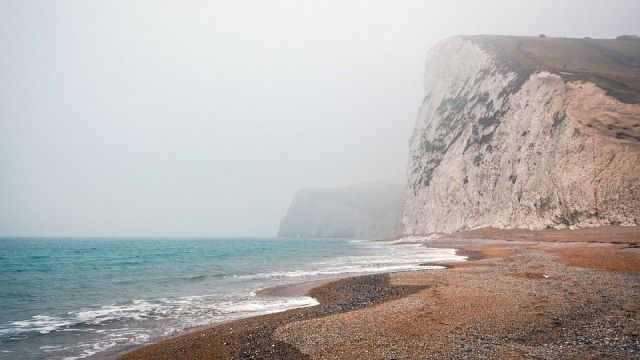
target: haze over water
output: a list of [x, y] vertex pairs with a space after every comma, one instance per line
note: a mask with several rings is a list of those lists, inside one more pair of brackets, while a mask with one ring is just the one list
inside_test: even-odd
[[428, 48], [445, 38], [461, 34], [501, 34], [531, 36], [613, 38], [622, 34], [640, 34], [640, 0], [438, 1], [276, 1], [150, 1], [0, 0], [0, 359], [71, 359], [112, 356], [126, 346], [146, 343], [191, 327], [317, 303], [309, 297], [267, 298], [255, 296], [256, 289], [279, 284], [341, 275], [429, 268], [421, 265], [436, 260], [461, 260], [451, 250], [343, 239], [272, 239], [296, 191], [302, 188], [333, 188], [374, 181], [405, 182], [409, 140], [423, 95], [424, 59]]
[[440, 1], [301, 1], [297, 0], [245, 1], [140, 1], [0, 0], [0, 232], [0, 236], [273, 236], [297, 189], [341, 187], [365, 182], [405, 180], [409, 141], [423, 94], [424, 60], [428, 48], [445, 38], [461, 34], [496, 34], [536, 36], [612, 38], [625, 33], [640, 34], [639, 0]]

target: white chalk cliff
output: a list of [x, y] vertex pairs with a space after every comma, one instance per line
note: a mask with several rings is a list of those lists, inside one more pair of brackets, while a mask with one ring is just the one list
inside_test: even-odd
[[402, 219], [406, 234], [414, 234], [455, 231], [483, 227], [540, 229], [548, 227], [583, 227], [613, 224], [636, 225], [640, 222], [640, 41], [477, 36], [451, 38], [440, 43], [428, 52], [424, 79], [425, 95], [410, 142], [407, 196]]
[[369, 183], [342, 188], [324, 189], [301, 189], [296, 193], [287, 213], [281, 222], [278, 232], [278, 236], [283, 237], [356, 237], [379, 238], [401, 233], [400, 222], [404, 201], [404, 186], [400, 184], [386, 183]]

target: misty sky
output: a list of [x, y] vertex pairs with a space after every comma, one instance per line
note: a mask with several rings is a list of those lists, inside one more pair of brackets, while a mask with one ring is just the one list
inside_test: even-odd
[[504, 34], [610, 38], [622, 34], [640, 34], [640, 1], [328, 1], [54, 1], [0, 0], [0, 236], [235, 236], [274, 235], [296, 189], [306, 187], [335, 187], [371, 181], [404, 181], [408, 151], [407, 144], [422, 97], [423, 62], [427, 48], [443, 38], [458, 34]]

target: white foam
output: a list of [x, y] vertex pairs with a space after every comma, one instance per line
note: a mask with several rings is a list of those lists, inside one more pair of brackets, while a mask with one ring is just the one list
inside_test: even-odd
[[237, 275], [238, 278], [249, 279], [275, 279], [298, 278], [308, 278], [346, 274], [362, 274], [419, 270], [431, 269], [432, 270], [442, 269], [446, 267], [435, 265], [424, 266], [425, 263], [444, 261], [463, 261], [467, 257], [456, 255], [455, 249], [428, 248], [420, 244], [407, 244], [397, 245], [385, 242], [363, 242], [364, 246], [372, 250], [373, 254], [367, 255], [338, 257], [330, 262], [324, 261], [313, 264], [316, 268], [301, 270], [277, 271], [265, 273]]
[[251, 313], [255, 315], [257, 313], [263, 314], [283, 311], [288, 309], [314, 306], [320, 304], [317, 300], [311, 297], [294, 297], [290, 298], [284, 298], [270, 299], [266, 298], [247, 301], [235, 302], [230, 302], [218, 304], [218, 306], [222, 313], [226, 314], [239, 313]]
[[53, 331], [72, 325], [74, 322], [56, 317], [45, 315], [36, 315], [29, 319], [20, 321], [16, 321], [4, 324], [2, 329], [0, 329], [0, 335], [15, 335], [26, 332], [38, 332], [42, 334], [46, 334]]
[[141, 320], [151, 315], [156, 312], [160, 314], [162, 313], [162, 306], [143, 300], [134, 300], [129, 304], [115, 304], [103, 306], [99, 309], [82, 311], [75, 313], [68, 313], [74, 316], [76, 320], [89, 324], [100, 324], [104, 322], [120, 319], [128, 319]]
[[[94, 334], [93, 339], [63, 347], [55, 346], [44, 346], [39, 349], [51, 356], [58, 352], [68, 360], [83, 359], [122, 344], [142, 344], [160, 336], [173, 335], [187, 327], [201, 326], [244, 317], [267, 314], [291, 309], [318, 305], [318, 301], [310, 297], [283, 297], [267, 298], [248, 291], [224, 295], [210, 294], [135, 300], [82, 309], [59, 316], [40, 314], [25, 320], [0, 324], [0, 335], [16, 335], [29, 332], [46, 334], [57, 331], [80, 331]], [[243, 279], [256, 286], [271, 286], [279, 283], [331, 277], [344, 274], [349, 275], [445, 268], [437, 265], [424, 266], [424, 264], [440, 261], [460, 261], [466, 258], [456, 255], [454, 249], [430, 249], [418, 244], [393, 245], [388, 243], [356, 240], [353, 242], [366, 248], [365, 255], [338, 257], [334, 259], [320, 259], [317, 263], [307, 264], [299, 269], [267, 272], [256, 274], [233, 275], [239, 279]]]
[[45, 352], [51, 352], [56, 351], [62, 348], [62, 346], [60, 345], [56, 345], [54, 346], [41, 346], [39, 349]]

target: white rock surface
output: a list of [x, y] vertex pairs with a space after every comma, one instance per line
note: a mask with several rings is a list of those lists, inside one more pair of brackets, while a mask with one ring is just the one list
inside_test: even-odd
[[[598, 69], [595, 64], [590, 73], [572, 73], [571, 59], [565, 59], [569, 65], [566, 73], [549, 64], [562, 64], [564, 60], [555, 58], [545, 63], [539, 53], [526, 53], [532, 67], [520, 67], [504, 60], [506, 56], [473, 39], [460, 37], [446, 40], [430, 50], [427, 57], [425, 76], [425, 95], [410, 142], [407, 198], [402, 219], [406, 234], [447, 232], [484, 227], [540, 229], [548, 227], [585, 227], [612, 224], [637, 225], [640, 219], [640, 103], [623, 103], [589, 80]], [[634, 62], [640, 63], [640, 58], [627, 57], [622, 60], [632, 64], [619, 66], [632, 75]], [[544, 50], [545, 44], [536, 39], [530, 47]], [[617, 64], [607, 63], [609, 74], [615, 74]], [[633, 98], [635, 89], [625, 89], [627, 98]], [[617, 61], [616, 54], [612, 50], [605, 54]], [[571, 46], [580, 47], [582, 43], [565, 42]], [[621, 45], [614, 43], [606, 48], [617, 49]], [[636, 75], [640, 79], [640, 64]]]

